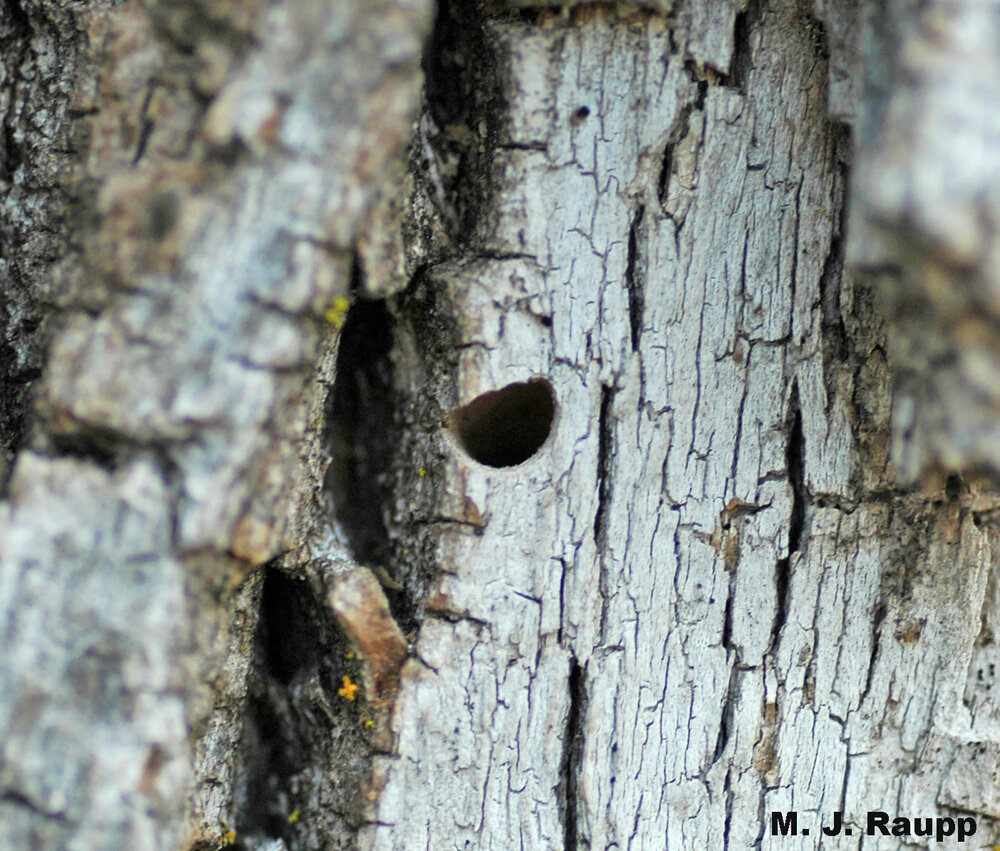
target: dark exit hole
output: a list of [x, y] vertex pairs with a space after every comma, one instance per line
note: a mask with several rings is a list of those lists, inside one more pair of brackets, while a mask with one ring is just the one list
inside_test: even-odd
[[499, 390], [482, 394], [467, 404], [454, 409], [447, 418], [448, 425], [461, 446], [474, 460], [489, 466], [499, 468], [514, 466], [532, 457], [546, 441], [551, 430], [555, 413], [555, 399], [551, 384], [543, 379], [534, 379], [527, 382], [511, 384]]
[[316, 666], [316, 615], [312, 610], [314, 606], [306, 581], [294, 579], [273, 567], [266, 572], [263, 585], [261, 619], [259, 629], [268, 672], [281, 684], [288, 685], [298, 671]]

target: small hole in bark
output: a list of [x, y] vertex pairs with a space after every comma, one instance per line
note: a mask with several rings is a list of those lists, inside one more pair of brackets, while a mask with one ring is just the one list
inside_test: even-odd
[[315, 626], [311, 622], [313, 613], [310, 595], [306, 582], [293, 579], [286, 574], [272, 568], [265, 575], [262, 592], [260, 629], [262, 634], [264, 653], [268, 671], [280, 684], [287, 685], [299, 671], [315, 665]]
[[452, 410], [447, 419], [448, 425], [464, 450], [475, 460], [486, 465], [499, 468], [517, 465], [532, 457], [542, 446], [550, 434], [555, 412], [555, 399], [551, 384], [543, 379], [533, 379], [527, 382], [511, 384], [499, 390], [482, 394], [469, 403]]
[[589, 116], [590, 112], [589, 108], [586, 106], [581, 106], [576, 112], [576, 117], [581, 120], [586, 118]]
[[950, 501], [956, 501], [960, 495], [962, 488], [962, 484], [961, 477], [953, 473], [947, 477], [945, 489], [946, 498]]

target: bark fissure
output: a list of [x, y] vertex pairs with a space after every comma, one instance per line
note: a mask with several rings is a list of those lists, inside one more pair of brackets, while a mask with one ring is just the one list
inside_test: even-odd
[[789, 403], [789, 413], [790, 423], [786, 445], [786, 468], [792, 499], [788, 523], [788, 555], [776, 562], [775, 573], [777, 609], [772, 629], [770, 645], [772, 649], [776, 648], [788, 615], [791, 565], [802, 547], [808, 494], [805, 483], [804, 461], [805, 455], [802, 413], [800, 407], [798, 386], [794, 384]]
[[358, 300], [348, 311], [339, 340], [336, 377], [327, 405], [327, 438], [331, 459], [325, 487], [334, 504], [335, 519], [354, 558], [362, 564], [386, 564], [389, 537], [383, 507], [390, 498], [389, 475], [396, 443], [394, 424], [396, 408], [391, 387], [389, 355], [393, 339], [393, 322], [385, 302]]
[[[580, 837], [578, 837], [578, 782], [582, 769], [584, 721], [586, 717], [587, 693], [585, 670], [575, 658], [571, 662], [568, 683], [570, 700], [563, 740], [564, 748], [560, 790], [563, 827], [563, 848], [567, 851], [577, 851], [580, 847]], [[589, 843], [584, 840], [584, 847], [589, 847]]]
[[867, 698], [871, 690], [874, 679], [876, 664], [881, 652], [882, 631], [888, 610], [887, 604], [882, 600], [877, 606], [873, 615], [870, 634], [870, 651], [865, 682], [860, 694], [862, 703]]
[[850, 175], [850, 167], [846, 159], [850, 143], [850, 128], [845, 125], [835, 125], [833, 142], [841, 159], [831, 201], [837, 214], [831, 217], [832, 229], [830, 244], [820, 279], [820, 300], [822, 333], [825, 346], [823, 361], [826, 388], [831, 397], [836, 391], [836, 374], [838, 365], [856, 365], [853, 337], [848, 333], [841, 309], [841, 293], [844, 270]]
[[[350, 836], [361, 819], [360, 789], [370, 774], [372, 751], [364, 719], [369, 695], [357, 692], [357, 684], [363, 680], [362, 659], [356, 658], [334, 618], [318, 576], [296, 579], [274, 566], [263, 573], [254, 665], [249, 674], [247, 711], [240, 750], [245, 780], [237, 795], [236, 825], [239, 835], [257, 837], [258, 841], [281, 839], [294, 848], [301, 840], [298, 812], [316, 828], [319, 819], [327, 836]], [[321, 787], [316, 783], [335, 765], [339, 782]]]
[[[733, 659], [730, 669], [729, 681], [727, 685], [721, 713], [719, 727], [714, 750], [709, 765], [715, 764], [723, 755], [730, 738], [737, 693], [736, 689], [739, 672], [738, 660]], [[726, 643], [727, 649], [731, 649]]]
[[57, 811], [52, 811], [40, 806], [28, 795], [10, 788], [5, 788], [0, 793], [0, 804], [6, 804], [18, 807], [22, 807], [46, 820], [52, 821], [62, 824], [71, 824], [65, 813]]
[[801, 550], [808, 498], [808, 493], [805, 483], [805, 453], [802, 410], [799, 403], [798, 390], [794, 387], [790, 403], [791, 426], [787, 443], [787, 465], [788, 479], [792, 489], [792, 502], [788, 530], [788, 549], [790, 558]]
[[637, 271], [637, 256], [639, 249], [638, 240], [645, 210], [645, 206], [639, 205], [630, 225], [628, 241], [628, 249], [625, 278], [625, 283], [628, 295], [630, 336], [632, 351], [638, 352], [642, 333], [644, 288], [643, 283]]
[[751, 42], [753, 33], [759, 26], [764, 16], [766, 4], [765, 0], [749, 0], [744, 10], [736, 15], [734, 26], [734, 47], [730, 65], [730, 72], [724, 83], [734, 88], [743, 94], [747, 93], [750, 73], [753, 69], [753, 48]]
[[157, 84], [155, 80], [151, 80], [149, 84], [147, 94], [141, 109], [141, 118], [135, 152], [132, 161], [133, 166], [137, 165], [143, 157], [150, 137], [153, 131], [155, 121], [150, 112], [150, 107], [156, 92]]
[[[657, 198], [662, 209], [667, 210], [671, 182], [676, 150], [689, 134], [689, 124], [692, 114], [702, 108], [698, 102], [692, 100], [681, 108], [663, 150], [657, 182]], [[701, 101], [702, 95], [699, 91], [697, 101]], [[677, 222], [679, 227], [683, 222]]]
[[605, 537], [608, 504], [611, 498], [612, 466], [614, 447], [614, 422], [612, 416], [612, 409], [616, 390], [611, 386], [602, 384], [598, 421], [598, 450], [595, 485], [598, 495], [598, 501], [593, 524], [593, 537], [599, 552], [603, 549]]

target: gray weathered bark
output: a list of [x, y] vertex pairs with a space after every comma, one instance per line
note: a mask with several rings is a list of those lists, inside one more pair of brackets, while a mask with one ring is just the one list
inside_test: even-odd
[[[15, 848], [592, 848], [819, 847], [835, 811], [853, 831], [827, 847], [901, 848], [906, 838], [865, 835], [867, 813], [969, 820], [975, 847], [1000, 840], [1000, 709], [994, 692], [997, 620], [998, 331], [1000, 6], [963, 0], [552, 3], [307, 0], [129, 3], [20, 0], [0, 12], [5, 380], [0, 425], [10, 465], [0, 510], [0, 742], [0, 846]], [[798, 813], [799, 837], [772, 836], [770, 812]]]

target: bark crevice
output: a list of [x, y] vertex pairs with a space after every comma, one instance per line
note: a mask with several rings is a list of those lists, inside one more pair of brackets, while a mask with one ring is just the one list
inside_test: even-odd
[[[587, 703], [586, 672], [575, 658], [571, 662], [568, 684], [570, 701], [563, 741], [563, 764], [561, 772], [562, 781], [559, 790], [564, 830], [563, 838], [565, 851], [579, 851], [581, 839], [578, 834], [578, 790], [579, 776], [582, 769], [583, 743], [583, 727], [586, 716]], [[584, 840], [584, 847], [589, 847], [589, 843]]]
[[[309, 824], [312, 832], [320, 822], [327, 837], [349, 837], [364, 819], [360, 790], [370, 775], [373, 752], [369, 737], [367, 697], [357, 689], [363, 678], [360, 661], [326, 603], [325, 584], [318, 572], [299, 579], [272, 565], [264, 571], [253, 663], [249, 676], [247, 706], [239, 749], [242, 781], [235, 792], [236, 827], [238, 835], [261, 841], [281, 839], [291, 847], [299, 847], [301, 824]], [[323, 781], [335, 772], [336, 782]]]
[[744, 10], [736, 15], [733, 38], [734, 46], [730, 66], [730, 72], [725, 84], [745, 95], [748, 90], [749, 75], [754, 66], [753, 48], [751, 42], [752, 34], [763, 18], [766, 4], [764, 0], [749, 0]]
[[598, 423], [598, 453], [596, 469], [597, 474], [596, 487], [598, 495], [598, 502], [594, 517], [593, 536], [599, 553], [604, 550], [608, 506], [611, 496], [611, 465], [614, 449], [614, 435], [612, 413], [615, 391], [612, 386], [602, 384]]
[[393, 319], [385, 302], [359, 299], [348, 310], [339, 340], [335, 381], [327, 403], [326, 432], [331, 461], [326, 477], [325, 488], [333, 503], [335, 521], [354, 559], [363, 564], [385, 564], [388, 557], [388, 532], [382, 506], [390, 499], [389, 478], [396, 441], [394, 428], [395, 404], [391, 384], [391, 365], [389, 357], [393, 342]]
[[789, 609], [790, 577], [792, 563], [802, 548], [808, 498], [804, 469], [805, 455], [803, 421], [798, 388], [796, 383], [792, 389], [789, 405], [789, 427], [786, 445], [786, 469], [792, 499], [788, 523], [787, 555], [776, 562], [775, 573], [777, 609], [771, 635], [770, 646], [772, 650], [777, 647], [781, 632], [787, 618]]
[[639, 236], [641, 231], [645, 209], [645, 205], [639, 205], [630, 224], [627, 249], [628, 249], [626, 265], [625, 282], [628, 296], [630, 337], [632, 352], [639, 351], [642, 330], [644, 303], [644, 289], [638, 268], [644, 268], [644, 263], [637, 267], [639, 248]]

